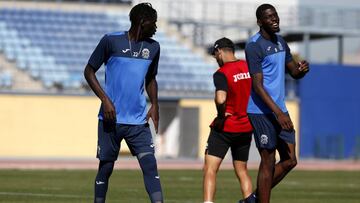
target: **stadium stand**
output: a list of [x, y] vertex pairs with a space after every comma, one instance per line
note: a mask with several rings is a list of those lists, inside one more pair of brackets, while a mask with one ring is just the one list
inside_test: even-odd
[[[44, 87], [49, 89], [55, 87], [63, 91], [72, 90], [86, 89], [86, 85], [82, 72], [91, 53], [99, 41], [103, 34], [121, 30], [128, 30], [130, 24], [126, 13], [109, 14], [90, 12], [83, 12], [14, 8], [0, 8], [0, 51], [6, 56], [7, 60], [15, 62], [18, 69], [23, 70], [33, 78], [41, 81]], [[160, 96], [171, 97], [189, 96], [198, 95], [209, 95], [213, 90], [211, 75], [216, 67], [214, 63], [207, 62], [203, 56], [182, 44], [174, 37], [169, 35], [162, 30], [159, 30], [154, 38], [160, 42], [162, 49], [159, 65], [158, 78]], [[104, 82], [104, 70], [102, 67], [98, 72], [102, 85]]]
[[2, 72], [4, 73], [0, 73], [0, 87], [7, 89], [11, 88], [12, 84], [12, 75], [8, 72]]

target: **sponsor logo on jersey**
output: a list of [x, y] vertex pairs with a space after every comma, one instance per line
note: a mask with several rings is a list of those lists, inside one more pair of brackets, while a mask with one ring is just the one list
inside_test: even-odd
[[240, 73], [233, 75], [234, 81], [235, 82], [239, 81], [240, 80], [247, 79], [251, 78], [249, 72], [245, 73]]

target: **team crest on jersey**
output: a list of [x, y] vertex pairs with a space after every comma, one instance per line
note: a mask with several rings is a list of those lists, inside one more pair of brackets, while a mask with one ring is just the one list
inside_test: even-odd
[[279, 41], [278, 43], [278, 47], [281, 52], [283, 49], [283, 47], [281, 43]]
[[262, 134], [260, 138], [260, 140], [261, 144], [265, 145], [268, 144], [268, 136], [264, 134]]
[[150, 54], [150, 53], [149, 49], [146, 48], [142, 50], [142, 58], [147, 59], [149, 58]]

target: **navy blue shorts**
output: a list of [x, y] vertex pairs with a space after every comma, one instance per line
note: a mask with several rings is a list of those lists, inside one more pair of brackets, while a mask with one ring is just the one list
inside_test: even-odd
[[138, 125], [131, 125], [110, 123], [99, 120], [98, 127], [98, 139], [97, 154], [97, 158], [102, 161], [116, 161], [120, 150], [120, 143], [124, 138], [133, 156], [145, 152], [150, 152], [154, 153], [154, 147], [151, 132], [148, 124]]
[[262, 149], [276, 149], [277, 147], [278, 139], [280, 139], [286, 142], [286, 143], [295, 144], [295, 131], [290, 131], [282, 130], [282, 129], [276, 118], [273, 114], [248, 114], [248, 116], [252, 125], [254, 129], [254, 137], [257, 148]]

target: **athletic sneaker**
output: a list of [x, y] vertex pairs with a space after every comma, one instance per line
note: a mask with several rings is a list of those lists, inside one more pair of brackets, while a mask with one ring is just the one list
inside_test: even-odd
[[257, 198], [255, 194], [255, 192], [253, 192], [250, 196], [245, 199], [239, 200], [238, 203], [256, 203], [258, 202]]

